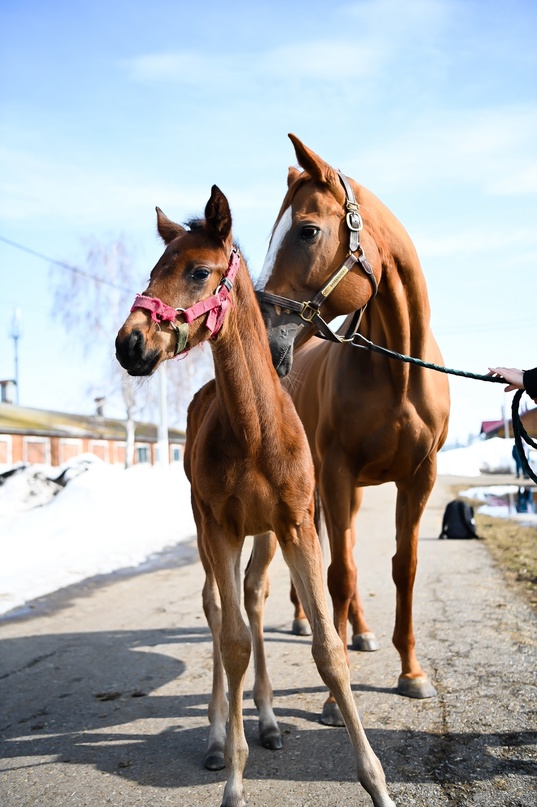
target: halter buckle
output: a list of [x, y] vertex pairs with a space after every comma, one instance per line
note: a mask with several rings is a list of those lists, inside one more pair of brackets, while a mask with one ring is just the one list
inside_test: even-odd
[[358, 232], [362, 231], [363, 227], [363, 221], [361, 216], [358, 210], [349, 210], [346, 215], [346, 222], [348, 227], [350, 231], [354, 232]]
[[300, 313], [300, 317], [307, 323], [312, 323], [314, 319], [318, 314], [318, 309], [309, 302], [305, 302]]

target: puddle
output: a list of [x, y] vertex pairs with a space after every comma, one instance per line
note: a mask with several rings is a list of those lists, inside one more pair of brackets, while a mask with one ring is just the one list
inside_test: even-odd
[[533, 485], [524, 485], [499, 485], [487, 487], [473, 487], [460, 492], [460, 495], [465, 497], [484, 502], [477, 508], [477, 512], [494, 517], [515, 519], [522, 524], [532, 526], [537, 526], [537, 488]]

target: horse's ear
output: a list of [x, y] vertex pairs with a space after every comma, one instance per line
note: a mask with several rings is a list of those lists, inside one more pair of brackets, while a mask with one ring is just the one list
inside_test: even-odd
[[330, 185], [341, 187], [338, 179], [337, 172], [314, 152], [308, 148], [294, 135], [289, 133], [289, 137], [293, 143], [298, 162], [309, 173], [313, 180]]
[[217, 186], [213, 185], [211, 191], [211, 196], [205, 208], [205, 219], [208, 227], [219, 240], [226, 241], [231, 232], [232, 222], [231, 212], [227, 198]]
[[288, 174], [287, 181], [288, 189], [295, 182], [302, 172], [294, 166], [290, 166], [288, 170]]
[[176, 237], [185, 232], [185, 229], [180, 225], [171, 221], [163, 212], [159, 207], [156, 207], [157, 217], [157, 228], [160, 235], [166, 245], [173, 241]]

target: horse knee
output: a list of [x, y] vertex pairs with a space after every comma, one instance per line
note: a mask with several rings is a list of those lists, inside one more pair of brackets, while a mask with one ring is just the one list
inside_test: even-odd
[[240, 629], [231, 632], [227, 631], [222, 633], [221, 644], [222, 660], [227, 673], [234, 673], [238, 675], [242, 675], [246, 672], [250, 659], [252, 642], [250, 632], [243, 623]]

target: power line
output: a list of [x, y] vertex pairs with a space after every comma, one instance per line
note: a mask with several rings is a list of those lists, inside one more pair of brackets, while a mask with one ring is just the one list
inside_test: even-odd
[[25, 252], [33, 256], [60, 267], [86, 278], [102, 284], [107, 285], [118, 290], [131, 294], [136, 293], [131, 289], [117, 284], [112, 281], [97, 276], [79, 268], [45, 255], [39, 252], [2, 236], [0, 236], [0, 240], [8, 245]]

